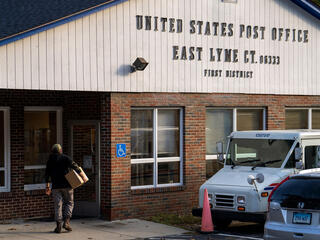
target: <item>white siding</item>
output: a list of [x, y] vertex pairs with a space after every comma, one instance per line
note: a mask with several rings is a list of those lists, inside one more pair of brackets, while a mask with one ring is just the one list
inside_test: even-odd
[[[320, 49], [317, 45], [320, 41], [320, 22], [290, 1], [266, 0], [250, 0], [240, 1], [236, 4], [224, 3], [220, 0], [131, 0], [65, 24], [0, 47], [0, 88], [9, 89], [32, 89], [122, 92], [197, 92], [201, 93], [220, 92], [230, 93], [320, 95], [319, 75]], [[272, 27], [283, 28], [283, 40], [286, 36], [285, 29], [309, 30], [309, 43], [271, 40]], [[238, 51], [238, 62], [234, 63], [210, 61], [210, 48], [234, 49]], [[240, 38], [239, 25], [265, 27], [265, 39], [256, 38]], [[150, 63], [145, 70], [130, 73], [130, 66], [137, 57], [143, 57]], [[253, 71], [253, 78], [240, 78], [226, 77], [226, 70]], [[145, 16], [151, 16], [151, 30], [146, 30], [145, 25], [139, 31], [136, 26], [136, 15], [142, 15], [145, 23]], [[280, 65], [260, 64], [260, 55], [280, 56]], [[202, 47], [201, 60], [189, 60], [188, 48], [192, 47]], [[173, 60], [173, 46], [179, 46], [179, 58], [184, 45], [187, 49], [187, 60]], [[212, 27], [210, 35], [204, 35], [206, 22], [219, 22], [218, 36], [214, 36]], [[183, 29], [181, 33], [169, 32], [170, 18], [174, 18], [175, 27], [177, 31], [177, 19], [183, 19]], [[198, 28], [195, 34], [190, 33], [190, 20], [203, 21], [202, 34], [198, 34]], [[256, 50], [256, 63], [244, 63], [244, 50]], [[221, 23], [233, 24], [233, 36], [221, 36]], [[212, 77], [203, 76], [205, 69], [222, 70], [222, 76]], [[167, 18], [166, 31], [162, 31], [161, 17]], [[158, 17], [157, 31], [154, 30], [154, 17]], [[195, 49], [195, 58], [199, 57]]]
[[15, 70], [15, 45], [16, 44], [12, 43], [7, 46], [7, 74], [8, 74], [7, 78], [8, 88], [15, 88], [16, 71]]
[[97, 89], [105, 89], [104, 74], [104, 38], [103, 34], [104, 26], [103, 17], [103, 13], [102, 11], [97, 13], [97, 71], [98, 77], [97, 75], [98, 80], [97, 85]]
[[[31, 50], [30, 48], [31, 56], [31, 88], [34, 89], [39, 89], [40, 84], [39, 73], [40, 67], [43, 66], [39, 64], [39, 35], [41, 34], [37, 34], [32, 36], [31, 37]], [[8, 68], [8, 72], [10, 76], [10, 72]], [[9, 77], [7, 81], [11, 81]], [[10, 87], [10, 83], [8, 87], [9, 89]], [[61, 62], [61, 59], [58, 60]], [[8, 48], [10, 45], [9, 43]], [[60, 45], [61, 47], [61, 42]]]
[[83, 82], [84, 90], [88, 91], [93, 90], [89, 87], [91, 87], [91, 74], [90, 69], [91, 71], [90, 52], [91, 48], [90, 47], [90, 16], [86, 16], [88, 17], [83, 18], [83, 27], [82, 25], [83, 33], [82, 31], [83, 37], [83, 69], [84, 75]]
[[[46, 74], [47, 78], [47, 85], [46, 85], [48, 89], [54, 89], [55, 87], [55, 79], [54, 70], [55, 72], [54, 65], [54, 29], [51, 29], [46, 32], [47, 34], [46, 45], [47, 43], [47, 53], [46, 58], [47, 66], [47, 70]], [[75, 82], [74, 80], [73, 82]]]
[[53, 44], [54, 52], [54, 90], [62, 90], [62, 86], [61, 88], [62, 82], [62, 42], [61, 37], [62, 39], [61, 32], [62, 30], [60, 29], [65, 27], [67, 26], [62, 26], [54, 29], [54, 46]]
[[89, 58], [90, 66], [90, 76], [91, 82], [90, 80], [90, 85], [89, 89], [92, 91], [97, 91], [98, 76], [97, 73], [97, 14], [91, 14], [89, 18], [90, 25], [89, 26], [90, 31], [89, 36], [89, 48], [90, 60]]
[[69, 47], [68, 51], [69, 53], [69, 80], [70, 78], [69, 83], [70, 90], [76, 90], [77, 88], [77, 80], [76, 82], [77, 76], [77, 72], [76, 65], [77, 61], [76, 56], [76, 23], [75, 21], [68, 23], [69, 31], [68, 45]]
[[[48, 85], [47, 74], [48, 70], [47, 69], [47, 45], [47, 32], [41, 32], [39, 35], [39, 89], [48, 89]], [[16, 81], [18, 85], [19, 80], [17, 78]], [[18, 43], [17, 41], [16, 45]]]
[[[23, 86], [24, 89], [31, 89], [31, 37], [28, 37], [20, 41], [23, 41], [23, 69], [18, 69], [23, 72], [24, 79]], [[5, 48], [5, 46], [1, 47], [0, 48], [0, 49]], [[7, 79], [3, 79], [4, 82]]]
[[24, 84], [23, 73], [24, 66], [23, 63], [23, 41], [19, 41], [15, 43], [15, 62], [14, 64], [16, 69], [21, 69], [20, 71], [16, 71], [15, 82], [16, 82], [16, 86], [14, 86], [18, 89], [22, 89], [24, 87], [23, 84]]
[[83, 19], [80, 19], [76, 21], [76, 31], [75, 35], [76, 35], [75, 39], [76, 53], [76, 74], [75, 79], [73, 79], [71, 80], [75, 82], [76, 89], [81, 91], [82, 90], [84, 89], [84, 62], [83, 43]]

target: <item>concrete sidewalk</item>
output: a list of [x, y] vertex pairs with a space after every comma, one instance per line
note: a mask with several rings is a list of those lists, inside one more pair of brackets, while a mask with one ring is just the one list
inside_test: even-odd
[[186, 230], [165, 225], [142, 220], [134, 219], [110, 222], [99, 219], [76, 219], [71, 221], [71, 225], [74, 231], [68, 233], [64, 229], [61, 234], [52, 233], [55, 226], [55, 221], [38, 221], [32, 220], [20, 221], [9, 224], [0, 224], [0, 239], [29, 240], [53, 240], [57, 239], [70, 240], [116, 240], [141, 239], [160, 236], [171, 235], [178, 235], [188, 232]]

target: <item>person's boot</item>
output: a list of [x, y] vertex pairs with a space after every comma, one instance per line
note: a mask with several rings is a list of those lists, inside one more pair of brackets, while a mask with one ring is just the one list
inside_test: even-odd
[[70, 225], [70, 218], [66, 218], [63, 225], [63, 228], [67, 230], [68, 231], [72, 231], [72, 229]]
[[54, 230], [55, 233], [61, 233], [62, 229], [62, 223], [57, 221], [57, 223], [56, 221], [57, 225], [55, 229]]

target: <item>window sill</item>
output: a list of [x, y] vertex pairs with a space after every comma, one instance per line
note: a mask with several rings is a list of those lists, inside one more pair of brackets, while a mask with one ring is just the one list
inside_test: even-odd
[[27, 190], [29, 191], [25, 191], [25, 196], [35, 196], [46, 195], [45, 190]]
[[137, 189], [131, 190], [131, 194], [134, 195], [150, 194], [157, 193], [175, 192], [179, 191], [183, 191], [185, 190], [185, 186], [173, 186], [171, 187], [163, 187], [155, 188], [141, 189]]
[[8, 198], [12, 198], [13, 197], [13, 193], [11, 192], [0, 192], [0, 199]]
[[24, 185], [24, 191], [28, 191], [39, 190], [44, 190], [46, 188], [46, 184], [44, 183], [40, 183], [42, 184], [28, 184]]

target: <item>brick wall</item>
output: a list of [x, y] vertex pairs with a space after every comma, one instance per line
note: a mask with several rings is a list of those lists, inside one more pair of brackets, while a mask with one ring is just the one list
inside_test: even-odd
[[[0, 90], [0, 106], [10, 106], [11, 170], [11, 193], [0, 193], [0, 222], [8, 219], [42, 217], [52, 216], [52, 200], [44, 194], [44, 191], [24, 191], [24, 106], [61, 106], [63, 110], [63, 134], [64, 152], [68, 152], [68, 124], [70, 120], [100, 120], [100, 162], [101, 184], [101, 210], [102, 216], [110, 220], [116, 219], [145, 217], [164, 212], [190, 213], [192, 207], [197, 206], [198, 196], [198, 188], [205, 180], [205, 119], [206, 107], [265, 107], [267, 111], [267, 129], [285, 129], [285, 107], [320, 107], [320, 96], [286, 96], [264, 95], [228, 94], [183, 94], [177, 93], [173, 94], [147, 93], [114, 93], [110, 94], [75, 92]], [[131, 190], [130, 135], [130, 111], [132, 107], [167, 107], [170, 106], [184, 108], [184, 140], [183, 165], [184, 184], [180, 187], [172, 187], [155, 189]], [[116, 158], [116, 143], [127, 143], [127, 158]]]
[[110, 95], [106, 96], [101, 96], [100, 100], [101, 106], [101, 111], [100, 134], [100, 172], [101, 180], [100, 184], [101, 204], [100, 203], [101, 208], [100, 210], [102, 217], [106, 218], [106, 219], [110, 220], [111, 212], [111, 154], [110, 156], [111, 148], [110, 140], [111, 138], [111, 114], [110, 110], [111, 106], [110, 101]]
[[11, 192], [7, 193], [0, 193], [0, 223], [9, 219], [44, 217], [48, 217], [53, 215], [53, 206], [51, 197], [45, 195], [44, 190], [24, 191], [24, 106], [59, 106], [63, 108], [63, 147], [64, 152], [68, 153], [68, 122], [71, 120], [100, 120], [100, 99], [102, 95], [106, 98], [104, 94], [91, 93], [69, 92], [40, 91], [0, 90], [0, 106], [5, 107], [10, 107], [10, 125], [11, 183]]
[[[198, 190], [200, 186], [205, 180], [205, 125], [206, 107], [265, 107], [267, 111], [267, 129], [285, 129], [285, 107], [320, 107], [320, 96], [287, 96], [265, 95], [227, 94], [188, 94], [132, 93], [112, 93], [110, 102], [111, 124], [111, 202], [109, 207], [111, 211], [110, 219], [145, 217], [165, 212], [172, 213], [190, 213], [192, 208], [197, 206], [198, 202]], [[169, 187], [157, 189], [131, 190], [130, 175], [130, 111], [132, 107], [169, 107], [167, 106], [180, 107], [184, 108], [184, 155], [183, 159], [184, 163], [183, 173], [184, 177], [184, 185], [181, 187]], [[127, 147], [127, 157], [123, 158], [116, 158], [116, 143], [126, 143]]]

